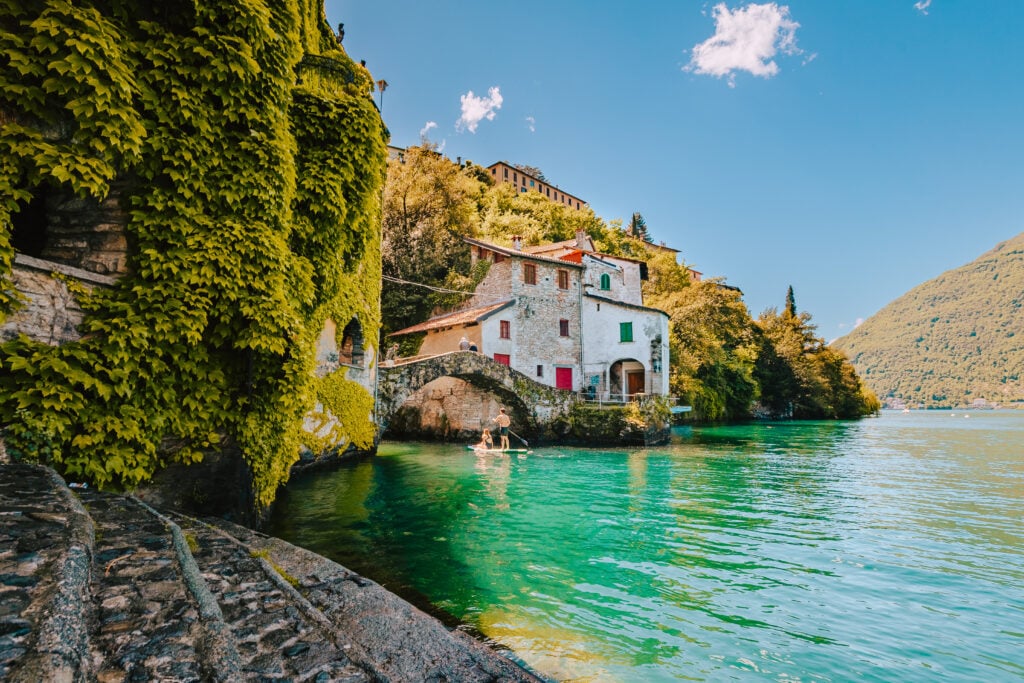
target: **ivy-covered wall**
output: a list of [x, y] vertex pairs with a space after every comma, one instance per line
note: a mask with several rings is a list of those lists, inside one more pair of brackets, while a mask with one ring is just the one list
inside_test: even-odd
[[0, 0], [0, 322], [18, 303], [10, 278], [13, 258], [12, 233], [20, 212], [41, 192], [58, 192], [102, 202], [115, 182], [126, 217], [127, 271], [112, 289], [82, 295], [84, 338], [55, 348], [23, 338], [0, 345], [0, 427], [13, 456], [48, 462], [71, 476], [111, 488], [136, 486], [170, 463], [194, 463], [211, 451], [238, 450], [251, 471], [256, 507], [269, 505], [303, 444], [320, 447], [303, 432], [303, 418], [318, 405], [354, 424], [350, 434], [334, 435], [343, 442], [371, 446], [368, 391], [337, 374], [319, 380], [314, 374], [316, 342], [327, 317], [344, 326], [357, 318], [369, 345], [375, 347], [379, 325], [380, 195], [386, 164], [386, 132], [371, 99], [372, 80], [364, 68], [352, 62], [335, 42], [319, 0]]

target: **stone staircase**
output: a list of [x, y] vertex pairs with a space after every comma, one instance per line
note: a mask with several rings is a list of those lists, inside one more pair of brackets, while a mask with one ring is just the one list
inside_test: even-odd
[[316, 554], [221, 520], [201, 520], [156, 510], [132, 497], [69, 489], [54, 471], [37, 465], [0, 465], [0, 681], [316, 681], [537, 681], [541, 680], [483, 644], [421, 612], [374, 583]]

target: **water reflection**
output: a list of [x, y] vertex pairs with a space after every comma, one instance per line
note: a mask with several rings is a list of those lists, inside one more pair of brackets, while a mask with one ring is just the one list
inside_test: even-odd
[[539, 449], [526, 457], [482, 456], [440, 445], [389, 446], [376, 458], [322, 477], [297, 479], [277, 512], [271, 530], [374, 577], [391, 588], [429, 596], [432, 602], [514, 649], [532, 665], [554, 677], [587, 680], [847, 680], [853, 671], [862, 680], [995, 680], [1024, 674], [1017, 654], [1024, 643], [1024, 545], [1021, 530], [1024, 415], [954, 420], [941, 415], [888, 416], [863, 422], [762, 425], [689, 430], [664, 449], [606, 450]]

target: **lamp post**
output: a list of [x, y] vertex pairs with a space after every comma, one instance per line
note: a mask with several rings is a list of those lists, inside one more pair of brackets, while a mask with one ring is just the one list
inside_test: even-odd
[[386, 89], [389, 85], [386, 80], [382, 79], [375, 82], [380, 93], [380, 100], [379, 109], [382, 115], [383, 111], [383, 94]]

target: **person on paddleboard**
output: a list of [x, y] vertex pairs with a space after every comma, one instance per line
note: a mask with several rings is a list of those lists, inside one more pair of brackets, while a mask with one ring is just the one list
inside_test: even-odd
[[493, 448], [493, 440], [489, 429], [484, 428], [482, 434], [481, 441], [472, 447], [476, 450], [489, 450]]
[[504, 408], [500, 408], [498, 416], [493, 421], [498, 424], [501, 447], [502, 450], [510, 450], [509, 433], [511, 421]]

